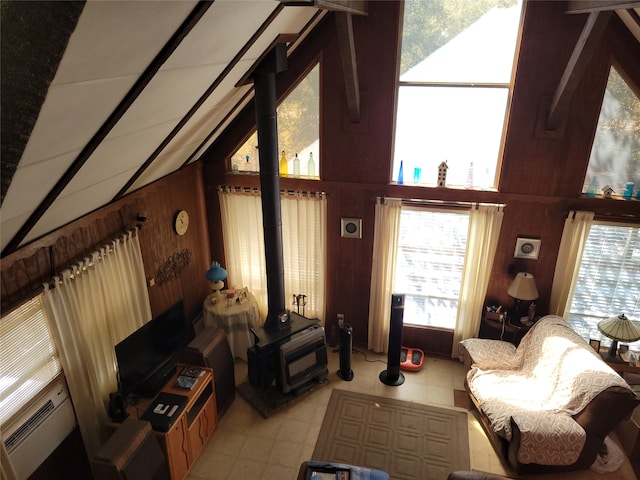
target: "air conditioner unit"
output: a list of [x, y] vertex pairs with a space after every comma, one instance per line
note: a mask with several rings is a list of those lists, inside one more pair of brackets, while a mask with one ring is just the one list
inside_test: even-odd
[[49, 385], [37, 398], [25, 412], [9, 424], [3, 426], [2, 439], [18, 479], [22, 480], [28, 478], [74, 429], [76, 425], [75, 415], [64, 377], [60, 377]]

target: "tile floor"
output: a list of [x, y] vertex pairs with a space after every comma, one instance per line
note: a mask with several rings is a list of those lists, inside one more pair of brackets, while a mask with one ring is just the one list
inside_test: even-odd
[[[405, 383], [397, 387], [385, 386], [378, 378], [379, 373], [386, 368], [386, 355], [356, 352], [352, 356], [352, 367], [355, 377], [350, 383], [342, 380], [335, 374], [339, 368], [339, 354], [329, 349], [329, 382], [296, 403], [265, 419], [238, 395], [228, 411], [221, 419], [218, 427], [189, 473], [187, 480], [224, 480], [228, 479], [295, 480], [301, 463], [311, 458], [332, 389], [336, 388], [389, 397], [410, 401], [454, 407], [454, 389], [462, 390], [466, 370], [458, 361], [435, 358], [426, 358], [424, 368], [418, 372], [405, 372]], [[469, 413], [469, 426], [471, 469], [506, 475], [506, 471], [475, 417]], [[627, 459], [624, 465], [614, 473], [599, 475], [592, 471], [573, 472], [555, 475], [526, 476], [530, 479], [567, 480], [589, 479], [612, 480], [637, 480]], [[241, 383], [247, 379], [247, 363], [236, 361], [236, 383]]]

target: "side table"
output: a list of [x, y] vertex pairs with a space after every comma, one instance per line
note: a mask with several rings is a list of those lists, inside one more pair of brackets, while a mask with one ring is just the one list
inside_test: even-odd
[[483, 316], [480, 327], [479, 337], [506, 341], [518, 346], [521, 340], [531, 327], [533, 325], [528, 325], [522, 324], [516, 325], [507, 320], [506, 318], [504, 322], [497, 320], [489, 319]]
[[632, 365], [624, 361], [618, 357], [619, 361], [613, 362], [608, 360], [608, 351], [601, 351], [600, 354], [602, 359], [615, 371], [623, 376], [624, 373], [629, 373], [640, 374], [640, 367]]
[[207, 326], [213, 326], [223, 329], [226, 333], [233, 358], [240, 358], [247, 361], [247, 349], [253, 346], [254, 339], [250, 329], [261, 326], [260, 315], [257, 301], [254, 295], [248, 292], [247, 296], [248, 300], [243, 303], [233, 302], [231, 306], [227, 306], [226, 298], [222, 298], [214, 303], [215, 294], [208, 295], [204, 301], [203, 308], [204, 324]]

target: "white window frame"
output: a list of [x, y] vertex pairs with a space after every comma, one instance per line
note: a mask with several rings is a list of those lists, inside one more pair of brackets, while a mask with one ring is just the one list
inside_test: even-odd
[[[592, 278], [586, 278], [586, 274], [583, 268], [590, 268], [585, 263], [585, 253], [587, 250], [586, 245], [582, 257], [580, 270], [574, 291], [571, 306], [567, 315], [567, 320], [578, 333], [586, 340], [594, 339], [602, 341], [602, 346], [609, 346], [612, 340], [598, 332], [597, 323], [601, 320], [624, 313], [631, 321], [640, 321], [640, 268], [636, 274], [637, 277], [635, 282], [637, 291], [633, 291], [633, 286], [630, 288], [623, 288], [620, 293], [626, 295], [635, 295], [635, 308], [631, 311], [617, 311], [614, 302], [615, 296], [610, 298], [612, 302], [611, 309], [606, 312], [593, 312], [593, 313], [578, 311], [574, 304], [576, 297], [575, 291], [583, 287], [580, 282], [591, 282]], [[589, 233], [591, 235], [595, 227], [608, 226], [636, 229], [640, 238], [640, 224], [623, 223], [602, 221], [594, 221]], [[630, 344], [636, 349], [640, 349], [640, 341]], [[640, 247], [637, 252], [633, 252], [634, 257], [638, 256], [640, 265]], [[611, 245], [609, 242], [605, 250], [610, 251]], [[597, 285], [591, 285], [586, 288], [597, 288]], [[585, 317], [592, 318], [590, 322]], [[631, 280], [631, 284], [635, 283]]]
[[24, 408], [52, 381], [61, 374], [62, 370], [51, 322], [46, 313], [43, 294], [39, 293], [4, 315], [0, 321], [0, 425], [4, 424], [16, 416]]
[[[301, 81], [278, 106], [276, 114], [281, 126], [284, 122], [283, 116], [288, 100], [312, 74], [317, 76], [318, 92], [317, 105], [318, 117], [317, 130], [318, 138], [309, 145], [297, 152], [290, 150], [282, 137], [282, 128], [278, 132], [278, 161], [280, 162], [282, 150], [285, 150], [288, 170], [286, 174], [280, 173], [284, 177], [292, 177], [297, 176], [308, 179], [319, 179], [320, 151], [320, 92], [319, 88], [321, 63], [317, 62], [309, 71]], [[250, 174], [259, 172], [259, 157], [257, 131], [253, 130], [249, 138], [231, 155], [228, 166], [230, 173]], [[299, 161], [298, 165], [299, 175], [294, 175], [294, 160], [297, 155]], [[310, 158], [312, 154], [314, 166], [310, 168]], [[308, 171], [313, 167], [313, 172]], [[245, 160], [248, 155], [249, 159]]]
[[[469, 218], [469, 209], [406, 206], [402, 206], [397, 252], [394, 291], [405, 294], [404, 325], [441, 328], [453, 330], [456, 324], [456, 318], [466, 250]], [[438, 240], [432, 229], [427, 236], [416, 232], [410, 235], [411, 239], [419, 241], [412, 246], [403, 243], [403, 228], [407, 228], [407, 224], [403, 222], [403, 214], [407, 212], [419, 212], [449, 215], [458, 215], [467, 219], [464, 228], [464, 245], [456, 259], [459, 265], [458, 280], [448, 296], [430, 294], [427, 290], [423, 296], [409, 286], [406, 279], [401, 278], [402, 271], [407, 268], [402, 258], [411, 255], [410, 250], [421, 247], [416, 245], [423, 240]], [[433, 310], [424, 310], [425, 320], [416, 321], [416, 315], [420, 315], [420, 302], [412, 297], [419, 297], [439, 303], [455, 303], [455, 308], [443, 308], [443, 310], [450, 310], [451, 314], [446, 321]], [[447, 239], [440, 237], [441, 241], [446, 243]], [[423, 254], [429, 254], [425, 250]], [[415, 222], [410, 225], [415, 226]]]
[[[426, 81], [422, 79], [398, 79], [396, 126], [394, 138], [394, 155], [391, 182], [430, 186], [436, 186], [438, 166], [448, 160], [449, 173], [446, 186], [491, 190], [496, 189], [500, 171], [515, 75], [515, 65], [521, 32], [521, 19], [518, 30], [510, 78], [508, 82], [462, 80], [458, 81]], [[424, 153], [425, 132], [434, 131], [434, 144], [446, 136], [441, 134], [447, 125], [455, 125], [457, 137], [464, 131], [465, 142], [451, 143], [437, 147], [429, 156]], [[500, 131], [494, 133], [493, 144], [486, 147], [487, 151], [495, 151], [495, 165], [491, 166], [493, 159], [479, 159], [476, 146], [492, 136], [487, 129], [492, 130], [497, 123], [501, 123]], [[437, 112], [438, 118], [428, 113], [436, 101], [448, 94], [456, 104], [445, 110]], [[475, 116], [470, 112], [464, 116], [459, 113], [470, 104], [469, 95], [474, 96], [484, 105]], [[402, 97], [412, 91], [419, 92], [420, 96], [426, 96], [422, 102], [415, 100], [402, 102]], [[419, 122], [407, 118], [414, 109], [423, 113]], [[498, 101], [504, 103], [504, 110], [500, 112], [498, 108], [491, 111]], [[520, 7], [520, 19], [522, 18], [522, 1]], [[452, 112], [451, 118], [441, 118], [447, 115]], [[479, 98], [476, 94], [482, 90], [483, 94]], [[399, 178], [402, 164], [403, 178]], [[399, 51], [400, 60], [402, 55], [402, 47]], [[404, 14], [401, 19], [404, 29]], [[439, 92], [431, 95], [431, 90]]]

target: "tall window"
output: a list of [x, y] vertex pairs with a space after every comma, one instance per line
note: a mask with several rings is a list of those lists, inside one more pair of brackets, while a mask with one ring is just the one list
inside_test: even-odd
[[399, 182], [399, 169], [402, 161], [404, 183], [436, 184], [438, 167], [443, 161], [448, 164], [447, 185], [471, 188], [494, 188], [511, 86], [511, 80], [521, 12], [521, 2], [517, 0], [405, 0], [396, 124], [393, 181]]
[[[294, 176], [296, 154], [299, 161], [299, 177], [319, 178], [319, 63], [311, 71], [277, 108], [278, 140], [279, 156], [283, 150], [287, 159], [288, 171], [287, 176]], [[257, 132], [254, 132], [241, 148], [232, 156], [230, 167], [232, 171], [247, 172], [259, 172], [259, 161]], [[315, 165], [314, 171], [309, 171], [309, 160], [311, 154]]]
[[611, 341], [599, 333], [597, 326], [600, 320], [624, 313], [631, 320], [640, 321], [640, 226], [623, 226], [604, 223], [596, 223], [591, 227], [584, 251], [568, 320], [577, 332], [587, 339], [602, 339], [604, 345]]
[[[324, 322], [325, 305], [326, 225], [326, 196], [322, 194], [287, 192], [281, 199], [282, 234], [286, 300], [288, 309], [296, 311], [296, 307], [292, 306], [293, 295], [306, 294], [305, 316], [318, 318]], [[247, 287], [255, 296], [258, 302], [262, 318], [266, 317], [268, 302], [261, 199], [258, 192], [244, 192], [226, 189], [219, 192], [226, 265], [229, 285], [239, 287]]]
[[612, 67], [610, 72], [601, 110], [584, 184], [583, 192], [589, 192], [589, 187], [593, 182], [596, 195], [605, 185], [610, 185], [616, 195], [622, 195], [627, 187], [626, 183], [633, 183], [632, 189], [640, 189], [640, 99], [629, 87], [616, 70]]
[[0, 424], [4, 423], [24, 406], [61, 372], [57, 349], [44, 307], [43, 296], [41, 293], [3, 317], [0, 322]]
[[453, 329], [455, 325], [467, 239], [469, 216], [467, 212], [462, 212], [403, 207], [401, 213], [394, 291], [405, 294], [404, 323], [409, 324], [440, 327]]

